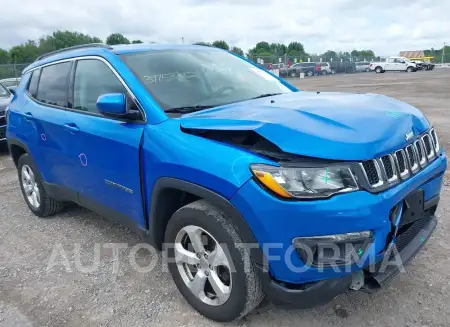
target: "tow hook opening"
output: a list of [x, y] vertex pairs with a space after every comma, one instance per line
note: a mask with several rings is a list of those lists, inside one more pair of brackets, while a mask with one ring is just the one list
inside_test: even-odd
[[378, 291], [381, 287], [380, 283], [368, 272], [364, 270], [356, 272], [352, 274], [352, 282], [350, 286], [350, 290], [355, 291], [359, 291], [359, 290], [363, 291], [367, 293], [374, 293]]

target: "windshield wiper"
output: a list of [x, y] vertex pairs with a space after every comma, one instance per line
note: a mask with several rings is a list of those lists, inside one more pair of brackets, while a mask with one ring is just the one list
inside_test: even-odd
[[196, 105], [194, 106], [187, 106], [170, 108], [166, 110], [165, 111], [165, 112], [172, 113], [186, 113], [198, 111], [211, 108], [214, 106]]
[[267, 94], [262, 94], [258, 96], [252, 98], [252, 99], [256, 99], [261, 98], [273, 96], [283, 94], [281, 93], [265, 93]]

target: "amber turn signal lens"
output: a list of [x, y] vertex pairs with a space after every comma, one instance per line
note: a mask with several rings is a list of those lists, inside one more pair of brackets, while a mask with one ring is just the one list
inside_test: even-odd
[[281, 196], [285, 198], [291, 198], [292, 196], [291, 194], [286, 191], [283, 187], [278, 184], [270, 173], [262, 171], [256, 170], [252, 170], [252, 171], [257, 179], [264, 185], [272, 191]]

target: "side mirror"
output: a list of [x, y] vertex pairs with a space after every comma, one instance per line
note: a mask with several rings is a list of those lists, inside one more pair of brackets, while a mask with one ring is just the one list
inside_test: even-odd
[[124, 94], [120, 93], [110, 93], [108, 94], [100, 95], [96, 103], [97, 108], [99, 112], [106, 116], [110, 116], [117, 117], [125, 116], [127, 114], [126, 105], [126, 98]]

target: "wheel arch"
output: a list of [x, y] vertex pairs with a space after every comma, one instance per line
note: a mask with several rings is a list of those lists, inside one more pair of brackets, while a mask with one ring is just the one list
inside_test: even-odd
[[7, 141], [10, 154], [17, 169], [19, 158], [24, 154], [28, 154], [31, 158], [32, 156], [27, 146], [22, 142], [16, 139], [8, 139]]
[[[257, 243], [256, 239], [247, 223], [239, 211], [224, 197], [202, 186], [179, 179], [167, 177], [162, 177], [158, 179], [153, 188], [149, 218], [149, 231], [151, 239], [155, 247], [161, 250], [163, 245], [165, 232], [167, 224], [174, 212], [185, 205], [199, 199], [205, 200], [223, 212], [233, 223], [242, 239], [246, 243]], [[252, 250], [252, 258], [255, 263], [262, 265], [263, 261], [262, 251], [258, 249]]]

